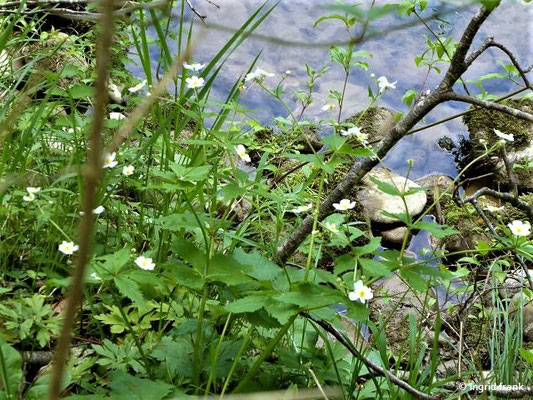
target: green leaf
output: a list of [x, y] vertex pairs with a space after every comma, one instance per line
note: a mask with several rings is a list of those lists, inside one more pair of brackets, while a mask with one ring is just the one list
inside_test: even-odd
[[366, 276], [377, 277], [391, 277], [391, 272], [384, 262], [379, 261], [371, 259], [361, 258], [358, 260], [363, 269], [363, 271]]
[[371, 238], [369, 243], [363, 246], [353, 248], [353, 251], [356, 256], [361, 256], [363, 255], [372, 253], [378, 249], [381, 245], [381, 237], [374, 237], [372, 238]]
[[114, 282], [117, 288], [122, 295], [127, 297], [139, 306], [142, 306], [144, 303], [144, 299], [142, 294], [137, 283], [133, 280], [124, 275], [122, 275], [114, 278]]
[[206, 165], [207, 166], [189, 167], [185, 167], [176, 163], [174, 163], [169, 166], [175, 173], [177, 178], [182, 181], [186, 181], [194, 183], [207, 178], [209, 174], [212, 169], [212, 166]]
[[402, 197], [404, 195], [402, 191], [400, 190], [395, 186], [389, 183], [381, 181], [369, 175], [369, 179], [375, 184], [376, 184], [379, 190], [389, 195]]
[[267, 306], [270, 300], [269, 296], [262, 293], [263, 294], [252, 295], [239, 299], [228, 304], [226, 308], [229, 312], [236, 313], [254, 312], [262, 308], [268, 311]]
[[5, 399], [14, 400], [19, 398], [18, 393], [18, 387], [21, 382], [22, 376], [22, 360], [18, 351], [5, 342], [1, 335], [0, 337], [0, 399], [3, 400]]
[[458, 231], [452, 228], [446, 227], [433, 222], [427, 221], [421, 221], [413, 225], [412, 224], [412, 229], [418, 229], [426, 231], [430, 233], [437, 238], [444, 238], [452, 235], [458, 233]]
[[274, 281], [283, 271], [280, 267], [262, 255], [255, 251], [248, 253], [244, 252], [240, 247], [232, 254], [232, 258], [238, 262], [239, 264], [249, 266], [250, 268], [248, 275], [258, 280]]
[[315, 308], [319, 308], [336, 304], [342, 304], [345, 299], [338, 291], [328, 287], [309, 282], [303, 282], [296, 285], [293, 285], [290, 292], [283, 294], [278, 297], [278, 301], [297, 305], [303, 309], [310, 310]]
[[191, 341], [184, 338], [179, 338], [173, 339], [168, 336], [164, 336], [150, 355], [159, 361], [162, 362], [171, 375], [177, 375], [183, 378], [192, 378], [192, 361], [193, 347]]
[[96, 258], [95, 261], [103, 261], [103, 269], [108, 272], [112, 275], [117, 275], [125, 264], [131, 260], [131, 251], [129, 248], [125, 248], [114, 253]]
[[95, 92], [93, 87], [88, 86], [83, 84], [76, 84], [71, 87], [68, 88], [68, 92], [73, 99], [81, 99], [91, 97], [93, 97]]
[[148, 379], [138, 378], [122, 372], [113, 372], [109, 374], [111, 381], [108, 386], [111, 388], [111, 398], [118, 400], [132, 400], [136, 399], [141, 400], [162, 400], [170, 393], [174, 386], [172, 386], [162, 382], [156, 382]]
[[520, 348], [519, 350], [521, 357], [525, 360], [530, 364], [533, 364], [533, 350], [531, 349]]

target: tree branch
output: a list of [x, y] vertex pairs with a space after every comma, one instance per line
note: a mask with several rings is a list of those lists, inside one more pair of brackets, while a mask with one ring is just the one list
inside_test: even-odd
[[490, 101], [483, 100], [476, 97], [468, 96], [457, 93], [450, 90], [443, 94], [443, 99], [446, 100], [456, 101], [468, 103], [479, 106], [485, 108], [503, 112], [512, 116], [531, 122], [533, 122], [533, 114], [522, 111], [505, 105]]
[[528, 219], [533, 223], [533, 207], [526, 202], [519, 199], [510, 193], [503, 192], [499, 192], [495, 190], [488, 188], [484, 187], [475, 192], [474, 194], [463, 199], [458, 201], [462, 204], [473, 201], [482, 196], [487, 195], [492, 196], [499, 199], [507, 201], [515, 207], [520, 209], [528, 215]]
[[[407, 135], [412, 128], [436, 106], [446, 100], [446, 94], [451, 91], [454, 84], [468, 68], [465, 62], [467, 53], [477, 32], [492, 10], [481, 8], [471, 20], [463, 33], [452, 59], [450, 66], [439, 87], [422, 101], [418, 102], [410, 111], [385, 134], [383, 140], [376, 146], [375, 153], [377, 157], [356, 160], [342, 181], [327, 197], [325, 201], [320, 205], [318, 213], [318, 220], [322, 220], [333, 212], [332, 205], [340, 200], [377, 164], [400, 139]], [[282, 264], [294, 253], [312, 229], [314, 216], [310, 214], [302, 223], [277, 249], [276, 260]]]

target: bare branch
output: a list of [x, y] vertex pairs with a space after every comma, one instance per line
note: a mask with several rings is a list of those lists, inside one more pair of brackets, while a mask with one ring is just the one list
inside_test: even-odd
[[520, 209], [528, 215], [528, 219], [533, 223], [533, 207], [526, 202], [519, 199], [510, 193], [503, 192], [499, 192], [495, 190], [484, 187], [475, 192], [473, 195], [466, 197], [459, 202], [463, 204], [472, 201], [482, 196], [487, 195], [492, 196], [499, 199], [507, 201], [515, 207]]
[[531, 122], [533, 122], [533, 114], [529, 113], [504, 105], [492, 101], [488, 101], [475, 97], [459, 94], [453, 91], [449, 91], [443, 94], [443, 99], [447, 100], [464, 102], [479, 106], [485, 108], [498, 111], [503, 112], [512, 116]]

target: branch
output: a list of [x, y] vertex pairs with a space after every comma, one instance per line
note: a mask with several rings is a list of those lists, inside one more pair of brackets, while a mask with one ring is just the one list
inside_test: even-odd
[[475, 97], [459, 94], [451, 90], [443, 94], [443, 99], [445, 100], [458, 101], [473, 104], [481, 107], [498, 111], [503, 112], [512, 116], [531, 122], [533, 122], [533, 114], [529, 113], [507, 106], [492, 101], [488, 101]]
[[334, 327], [325, 321], [317, 319], [306, 313], [302, 313], [302, 315], [321, 327], [330, 334], [351, 353], [355, 357], [360, 360], [370, 369], [389, 380], [394, 384], [416, 398], [423, 400], [436, 400], [442, 398], [442, 395], [434, 396], [428, 395], [414, 388], [404, 381], [396, 376], [386, 369], [382, 367], [360, 353], [350, 341], [346, 340], [343, 334], [341, 333]]
[[[452, 59], [451, 65], [439, 86], [423, 101], [419, 102], [398, 122], [385, 134], [383, 139], [376, 147], [375, 151], [376, 157], [356, 160], [344, 178], [319, 207], [317, 218], [320, 221], [333, 212], [332, 204], [340, 200], [377, 164], [400, 139], [409, 134], [410, 130], [435, 107], [447, 99], [446, 94], [451, 91], [454, 84], [467, 69], [465, 58], [475, 36], [482, 24], [490, 14], [491, 10], [481, 8], [472, 19], [465, 30]], [[314, 214], [304, 218], [302, 224], [277, 248], [276, 260], [282, 264], [294, 253], [313, 228]]]
[[504, 200], [510, 203], [515, 207], [522, 210], [528, 215], [528, 219], [533, 223], [533, 207], [526, 202], [519, 199], [510, 193], [503, 192], [499, 192], [495, 190], [484, 187], [475, 192], [474, 194], [463, 199], [458, 201], [462, 204], [473, 201], [482, 196], [487, 195], [492, 196], [499, 199]]

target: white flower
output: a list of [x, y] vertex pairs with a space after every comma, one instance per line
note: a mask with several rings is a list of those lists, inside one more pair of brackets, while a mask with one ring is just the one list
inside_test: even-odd
[[142, 89], [147, 83], [147, 80], [145, 79], [139, 83], [135, 86], [128, 88], [128, 91], [131, 93], [135, 93]]
[[340, 134], [343, 136], [351, 136], [351, 135], [355, 136], [358, 140], [360, 142], [363, 144], [367, 144], [368, 136], [365, 132], [364, 134], [359, 127], [353, 127], [346, 130], [341, 130]]
[[369, 300], [373, 298], [373, 294], [372, 290], [368, 287], [364, 285], [362, 280], [358, 280], [358, 281], [354, 283], [354, 291], [350, 292], [349, 293], [349, 299], [352, 301], [359, 301], [364, 304], [367, 300]]
[[58, 250], [64, 254], [68, 255], [72, 255], [73, 253], [79, 249], [79, 246], [74, 244], [75, 243], [71, 242], [64, 241], [58, 246]]
[[90, 275], [90, 276], [93, 280], [100, 281], [103, 279], [95, 272], [92, 272]]
[[122, 174], [126, 176], [130, 176], [133, 175], [134, 171], [134, 167], [131, 165], [127, 165], [129, 166], [124, 166], [122, 170]]
[[237, 153], [242, 160], [249, 163], [251, 160], [250, 156], [247, 154], [245, 146], [244, 146], [241, 144], [240, 144], [235, 147], [236, 154]]
[[296, 213], [301, 213], [306, 212], [312, 209], [313, 206], [312, 203], [309, 203], [309, 204], [296, 207], [295, 209], [291, 210], [291, 212]]
[[291, 70], [286, 70], [285, 73], [286, 75], [290, 75], [291, 74]]
[[117, 85], [113, 83], [109, 83], [108, 88], [109, 90], [112, 94], [112, 98], [115, 99], [121, 99], [122, 94]]
[[28, 193], [28, 195], [27, 196], [23, 196], [23, 200], [29, 202], [33, 201], [35, 198], [35, 193], [39, 192], [40, 191], [40, 187], [27, 187], [26, 189]]
[[186, 82], [189, 89], [193, 89], [202, 87], [204, 84], [204, 79], [200, 77], [196, 76], [192, 76], [188, 78], [186, 78]]
[[342, 211], [346, 211], [355, 207], [355, 201], [351, 201], [348, 199], [343, 199], [338, 203], [334, 203], [333, 206], [336, 210]]
[[326, 222], [325, 224], [325, 228], [331, 232], [338, 235], [339, 231], [335, 223]]
[[141, 269], [146, 270], [153, 270], [155, 266], [155, 263], [152, 262], [152, 258], [147, 258], [143, 256], [140, 256], [135, 259], [135, 262]]
[[109, 117], [112, 120], [122, 120], [126, 118], [122, 113], [118, 112], [110, 112]]
[[382, 77], [377, 78], [379, 89], [381, 93], [387, 89], [396, 89], [396, 85], [397, 81], [392, 82], [392, 83], [388, 81], [388, 79], [384, 76], [380, 76]]
[[116, 154], [114, 151], [113, 153], [109, 153], [105, 154], [103, 168], [111, 168], [115, 167], [118, 163], [119, 162], [115, 161]]
[[105, 211], [105, 208], [104, 207], [100, 205], [100, 206], [96, 207], [98, 208], [93, 209], [92, 213], [96, 215], [98, 215]]
[[190, 64], [189, 64], [185, 62], [184, 61], [183, 66], [186, 70], [199, 71], [205, 67], [205, 64], [196, 63]]
[[529, 222], [524, 222], [517, 220], [515, 220], [511, 222], [513, 223], [509, 223], [508, 226], [512, 233], [516, 236], [529, 236], [531, 227]]
[[375, 78], [375, 73], [371, 73], [370, 76], [371, 78]]
[[514, 135], [512, 134], [506, 134], [496, 129], [494, 129], [494, 133], [497, 134], [495, 135], [507, 141], [512, 142], [514, 141]]
[[493, 212], [498, 212], [503, 211], [505, 207], [504, 206], [496, 207], [491, 205], [487, 205], [485, 208], [486, 211]]
[[274, 73], [270, 73], [263, 70], [259, 68], [257, 68], [254, 72], [246, 74], [245, 81], [256, 80], [260, 80], [266, 77], [271, 77], [275, 75]]
[[35, 199], [35, 195], [33, 193], [29, 193], [28, 195], [23, 196], [23, 200], [29, 202], [33, 201]]
[[322, 108], [323, 111], [332, 110], [334, 107], [335, 109], [336, 104], [332, 102], [325, 104]]
[[[101, 205], [96, 208], [92, 210], [92, 214], [98, 215], [104, 212], [105, 210], [105, 208]], [[84, 211], [80, 211], [79, 213], [81, 216], [85, 215], [85, 213]]]

